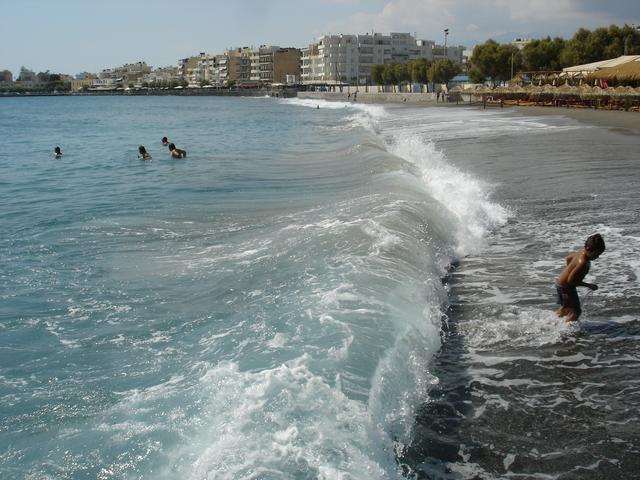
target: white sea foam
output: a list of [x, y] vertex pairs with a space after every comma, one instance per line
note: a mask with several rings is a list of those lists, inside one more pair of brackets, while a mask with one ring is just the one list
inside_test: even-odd
[[304, 476], [312, 478], [333, 479], [366, 479], [395, 477], [397, 473], [392, 453], [385, 447], [389, 441], [385, 434], [371, 419], [365, 407], [359, 402], [348, 398], [337, 389], [312, 372], [309, 366], [310, 358], [306, 355], [275, 368], [254, 372], [241, 371], [236, 363], [223, 363], [208, 369], [200, 379], [199, 388], [203, 401], [199, 422], [203, 427], [182, 451], [174, 452], [175, 456], [168, 470], [159, 474], [160, 478], [172, 478], [176, 470], [186, 479], [217, 478], [221, 479]]
[[428, 194], [436, 200], [456, 219], [458, 254], [470, 253], [488, 232], [506, 222], [509, 216], [508, 210], [490, 199], [490, 188], [479, 180], [448, 163], [442, 151], [437, 150], [434, 144], [417, 136], [412, 136], [402, 132], [395, 133], [390, 147], [391, 152], [413, 163], [418, 167]]

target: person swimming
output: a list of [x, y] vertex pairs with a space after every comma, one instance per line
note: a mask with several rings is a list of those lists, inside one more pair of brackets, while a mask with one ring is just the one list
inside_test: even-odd
[[163, 137], [161, 141], [163, 146], [168, 146], [169, 144], [167, 137], [165, 137], [167, 136]]
[[139, 151], [138, 158], [140, 158], [143, 160], [151, 160], [152, 158], [152, 156], [147, 152], [145, 147], [141, 145], [140, 144], [138, 151]]
[[54, 148], [54, 157], [58, 159], [62, 157], [61, 147], [57, 146]]
[[171, 142], [168, 146], [169, 149], [172, 157], [175, 158], [185, 158], [187, 154], [186, 150], [179, 149], [172, 143]]

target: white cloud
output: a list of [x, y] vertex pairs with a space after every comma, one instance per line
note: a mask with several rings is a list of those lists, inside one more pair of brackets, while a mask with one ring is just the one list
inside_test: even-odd
[[450, 40], [455, 42], [467, 38], [489, 37], [510, 32], [520, 32], [524, 34], [535, 32], [544, 35], [562, 34], [568, 38], [580, 27], [593, 28], [597, 26], [607, 26], [612, 23], [623, 23], [629, 14], [628, 9], [624, 18], [617, 18], [609, 4], [604, 2], [599, 6], [598, 2], [578, 0], [399, 0], [388, 0], [374, 13], [360, 12], [335, 21], [327, 25], [326, 33], [361, 33], [373, 30], [380, 32], [417, 32], [420, 37], [438, 40], [444, 27], [451, 30]]

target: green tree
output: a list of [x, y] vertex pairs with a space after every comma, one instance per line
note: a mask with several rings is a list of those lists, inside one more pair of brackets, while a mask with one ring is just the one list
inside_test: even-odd
[[477, 45], [474, 49], [471, 59], [474, 68], [476, 68], [482, 76], [490, 78], [494, 86], [497, 82], [506, 80], [511, 78], [511, 71], [517, 71], [521, 63], [519, 50], [515, 46], [507, 44], [499, 44], [491, 39], [483, 44]]
[[411, 75], [408, 63], [398, 63], [400, 64], [395, 64], [394, 68], [395, 72], [395, 76], [398, 83], [403, 83], [411, 81]]
[[561, 70], [562, 66], [560, 56], [566, 44], [564, 39], [557, 37], [552, 40], [549, 36], [547, 38], [532, 41], [524, 47], [521, 53], [522, 57], [522, 68], [527, 71], [552, 70]]
[[429, 69], [429, 79], [434, 83], [442, 83], [446, 84], [461, 71], [460, 67], [449, 59], [442, 59], [434, 62]]
[[380, 85], [384, 84], [383, 83], [383, 82], [384, 65], [380, 64], [376, 64], [372, 66], [371, 71], [371, 77], [373, 84]]
[[640, 54], [640, 31], [632, 26], [626, 25], [622, 27], [612, 25], [607, 28], [599, 28], [593, 31], [581, 27], [566, 44], [560, 55], [560, 62], [563, 67], [576, 65], [610, 59], [626, 54], [631, 55]]
[[397, 79], [395, 71], [395, 64], [385, 64], [383, 70], [383, 83], [386, 85], [397, 85]]
[[416, 83], [427, 84], [429, 80], [428, 75], [428, 71], [432, 63], [425, 59], [418, 59], [410, 63], [411, 80]]
[[469, 80], [471, 83], [475, 83], [479, 84], [484, 83], [485, 79], [485, 77], [481, 74], [479, 70], [475, 68], [471, 68], [468, 72]]

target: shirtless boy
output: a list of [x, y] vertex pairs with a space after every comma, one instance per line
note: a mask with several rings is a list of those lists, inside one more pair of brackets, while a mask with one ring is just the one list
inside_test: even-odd
[[566, 266], [556, 281], [556, 287], [558, 295], [558, 302], [561, 306], [557, 312], [559, 317], [567, 316], [566, 321], [569, 322], [577, 320], [581, 313], [580, 302], [577, 293], [576, 286], [583, 286], [593, 290], [598, 290], [598, 285], [587, 283], [583, 281], [589, 270], [590, 262], [597, 259], [605, 250], [605, 244], [601, 234], [594, 234], [587, 239], [585, 243], [585, 248], [566, 257]]

